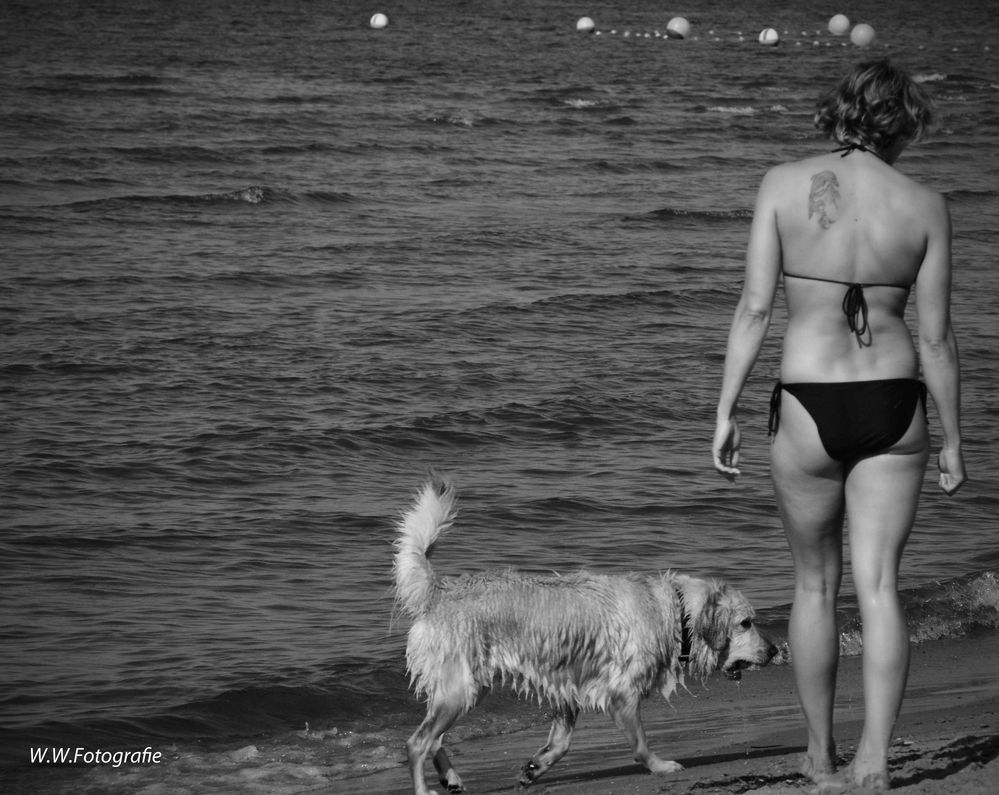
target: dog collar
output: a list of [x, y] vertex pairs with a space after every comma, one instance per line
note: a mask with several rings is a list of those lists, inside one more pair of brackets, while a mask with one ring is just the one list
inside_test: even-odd
[[679, 589], [675, 589], [676, 594], [680, 608], [681, 640], [681, 648], [678, 660], [685, 665], [689, 661], [692, 648], [692, 642], [691, 629], [688, 624], [688, 617], [682, 593]]

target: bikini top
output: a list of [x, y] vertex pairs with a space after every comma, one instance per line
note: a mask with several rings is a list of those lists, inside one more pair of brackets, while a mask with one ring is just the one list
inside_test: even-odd
[[910, 285], [887, 283], [854, 283], [833, 279], [795, 274], [784, 271], [784, 276], [800, 279], [830, 283], [840, 284], [848, 287], [841, 306], [846, 316], [850, 331], [856, 335], [858, 342], [862, 342], [863, 335], [868, 332], [868, 307], [864, 293], [864, 287], [891, 287], [906, 290], [910, 290]]
[[842, 153], [841, 157], [845, 158], [849, 154], [854, 151], [859, 151], [872, 154], [879, 159], [884, 159], [875, 150], [863, 144], [855, 143], [850, 143], [843, 146], [830, 150], [834, 153]]
[[[834, 279], [794, 274], [785, 271], [784, 276], [796, 278], [844, 285], [848, 287], [842, 303], [842, 307], [847, 319], [850, 330], [856, 335], [858, 342], [862, 342], [863, 335], [868, 332], [868, 307], [864, 293], [864, 287], [890, 287], [909, 290], [911, 285], [907, 285], [887, 283], [852, 283]], [[840, 157], [845, 157], [854, 151], [859, 151], [872, 154], [881, 159], [880, 155], [874, 150], [862, 144], [856, 143], [850, 143], [831, 151], [842, 153]]]

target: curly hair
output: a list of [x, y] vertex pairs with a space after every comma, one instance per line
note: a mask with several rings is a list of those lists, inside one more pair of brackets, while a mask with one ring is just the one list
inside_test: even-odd
[[897, 142], [918, 140], [932, 122], [932, 107], [929, 95], [904, 71], [885, 58], [858, 64], [837, 86], [819, 101], [814, 120], [815, 126], [833, 140], [842, 144], [863, 146], [883, 152]]

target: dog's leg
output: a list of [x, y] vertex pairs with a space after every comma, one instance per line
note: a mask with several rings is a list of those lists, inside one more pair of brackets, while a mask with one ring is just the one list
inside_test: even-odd
[[559, 711], [555, 715], [547, 742], [524, 766], [518, 783], [524, 787], [528, 786], [539, 778], [559, 760], [563, 757], [570, 747], [575, 723], [579, 712], [578, 708], [567, 708], [563, 711]]
[[640, 714], [640, 696], [636, 693], [612, 697], [608, 710], [616, 725], [622, 730], [632, 746], [635, 760], [642, 763], [653, 773], [668, 773], [677, 772], [683, 769], [682, 765], [674, 761], [666, 761], [659, 758], [649, 749]]
[[[424, 764], [427, 756], [432, 748], [436, 748], [435, 765], [439, 764], [437, 756], [442, 756], [458, 786], [463, 788], [446, 755], [441, 746], [442, 736], [465, 711], [460, 695], [454, 694], [446, 694], [429, 707], [427, 716], [407, 742], [407, 754], [415, 795], [436, 795], [426, 787], [424, 776]], [[448, 786], [450, 791], [463, 791], [451, 789], [451, 781], [441, 781]]]
[[[443, 733], [435, 740], [431, 749], [433, 755], [432, 759], [441, 784], [452, 794], [465, 792], [464, 784], [451, 763], [449, 758], [443, 747]], [[485, 696], [491, 691], [489, 687], [481, 687], [476, 697], [476, 704], [480, 703]]]
[[448, 793], [461, 793], [466, 791], [462, 781], [453, 767], [447, 754], [443, 747], [443, 735], [434, 742], [432, 749], [433, 753], [432, 759], [441, 784], [446, 788]]

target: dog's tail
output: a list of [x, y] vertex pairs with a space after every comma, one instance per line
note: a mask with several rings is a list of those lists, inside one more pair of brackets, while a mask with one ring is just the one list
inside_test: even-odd
[[396, 586], [396, 598], [405, 613], [414, 618], [423, 613], [427, 606], [434, 586], [435, 576], [429, 560], [434, 545], [439, 536], [450, 526], [455, 516], [455, 493], [452, 484], [443, 478], [435, 477], [423, 486], [414, 503], [397, 524], [397, 536], [394, 543], [396, 550], [393, 566]]

